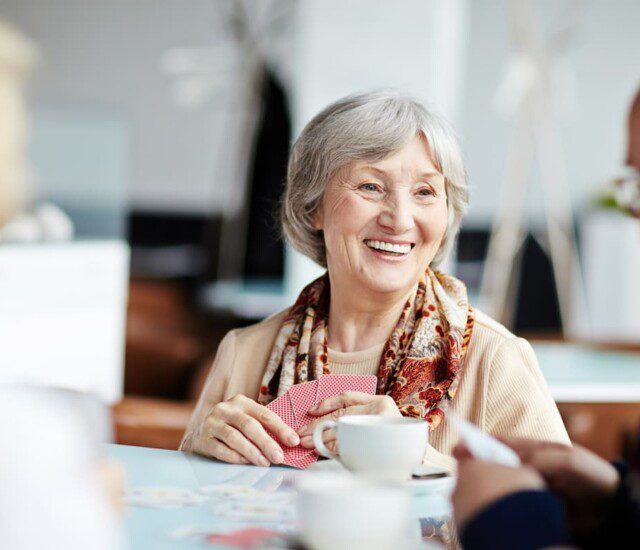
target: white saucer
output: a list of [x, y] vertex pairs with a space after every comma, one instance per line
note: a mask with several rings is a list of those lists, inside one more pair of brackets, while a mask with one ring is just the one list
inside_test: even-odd
[[[407, 487], [415, 494], [421, 495], [426, 494], [447, 494], [451, 492], [455, 484], [455, 478], [452, 474], [445, 477], [438, 477], [430, 479], [414, 479], [408, 480], [403, 484]], [[344, 473], [348, 471], [340, 462], [334, 459], [328, 459], [326, 460], [319, 460], [308, 467], [307, 471], [318, 472]], [[423, 464], [414, 472], [419, 475], [450, 473], [439, 467], [427, 464]]]

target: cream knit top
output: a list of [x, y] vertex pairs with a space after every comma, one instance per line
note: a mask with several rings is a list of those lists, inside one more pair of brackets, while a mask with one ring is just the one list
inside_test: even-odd
[[[501, 436], [518, 436], [569, 443], [568, 435], [541, 373], [533, 350], [526, 340], [516, 337], [500, 324], [476, 309], [476, 320], [465, 358], [465, 363], [457, 393], [451, 403], [449, 410], [470, 421], [490, 434]], [[204, 421], [211, 407], [219, 402], [240, 394], [256, 399], [270, 351], [285, 314], [281, 312], [255, 325], [230, 331], [221, 343], [212, 367], [181, 444], [181, 450], [204, 453], [200, 446]], [[329, 368], [333, 374], [376, 374], [384, 345], [381, 344], [364, 350], [346, 353], [329, 349]], [[458, 436], [446, 420], [430, 434], [430, 447], [424, 461], [454, 470], [456, 461], [450, 456]]]

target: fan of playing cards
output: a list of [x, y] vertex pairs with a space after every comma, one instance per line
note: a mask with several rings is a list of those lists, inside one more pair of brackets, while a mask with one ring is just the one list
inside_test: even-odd
[[[285, 393], [270, 403], [267, 408], [275, 412], [285, 423], [296, 431], [317, 418], [308, 414], [309, 409], [326, 399], [347, 391], [353, 391], [371, 394], [375, 394], [377, 382], [376, 376], [351, 375], [340, 375], [324, 374], [320, 379], [294, 385]], [[318, 457], [314, 449], [307, 449], [300, 446], [290, 447], [282, 445], [274, 435], [270, 433], [271, 437], [281, 446], [284, 453], [284, 464], [295, 467], [304, 469], [317, 460]]]

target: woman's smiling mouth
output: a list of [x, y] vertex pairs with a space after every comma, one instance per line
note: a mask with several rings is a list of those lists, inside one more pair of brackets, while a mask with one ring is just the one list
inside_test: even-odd
[[395, 243], [384, 241], [365, 239], [364, 244], [371, 249], [382, 254], [393, 256], [405, 256], [410, 252], [414, 245], [413, 243]]

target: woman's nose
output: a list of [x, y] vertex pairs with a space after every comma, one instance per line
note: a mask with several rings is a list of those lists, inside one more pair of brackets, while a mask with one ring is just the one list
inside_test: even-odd
[[413, 228], [415, 224], [414, 219], [414, 212], [409, 200], [401, 198], [385, 203], [385, 207], [379, 218], [380, 225], [389, 231], [395, 234], [402, 234], [407, 232]]

